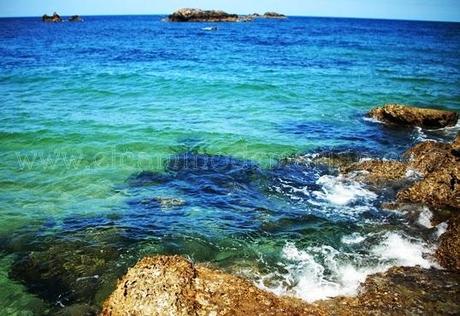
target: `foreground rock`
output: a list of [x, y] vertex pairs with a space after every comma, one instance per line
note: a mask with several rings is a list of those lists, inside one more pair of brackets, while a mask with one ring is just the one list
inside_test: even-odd
[[138, 262], [119, 282], [116, 289], [103, 305], [102, 315], [215, 315], [322, 315], [317, 308], [309, 306], [299, 300], [280, 297], [259, 289], [244, 279], [205, 267], [195, 266], [184, 258], [176, 256], [159, 256], [157, 257], [147, 257]]
[[458, 120], [458, 113], [450, 111], [445, 111], [441, 110], [420, 108], [409, 106], [394, 104], [389, 104], [382, 107], [372, 109], [368, 114], [368, 116], [387, 124], [399, 126], [416, 126], [429, 129], [444, 128], [442, 127], [454, 126]]
[[434, 269], [424, 269], [417, 267], [395, 267], [384, 273], [380, 273], [369, 276], [363, 284], [361, 293], [355, 297], [345, 297], [333, 299], [318, 303], [319, 307], [330, 315], [392, 315], [396, 316], [405, 315], [455, 315], [460, 309], [460, 273], [446, 271]]
[[420, 315], [447, 314], [460, 309], [460, 289], [458, 285], [460, 281], [460, 274], [451, 272], [418, 268], [392, 268], [388, 272], [373, 275], [368, 277], [360, 294], [356, 297], [341, 297], [309, 304], [293, 298], [279, 297], [259, 289], [247, 280], [202, 266], [195, 266], [184, 258], [177, 256], [144, 257], [119, 281], [116, 289], [104, 304], [102, 315], [252, 315]]
[[385, 186], [391, 186], [396, 183], [399, 186], [397, 196], [397, 203], [404, 203], [423, 204], [435, 210], [440, 210], [447, 209], [456, 212], [460, 212], [460, 157], [456, 155], [456, 151], [454, 147], [455, 142], [452, 144], [427, 141], [416, 145], [408, 150], [404, 155], [405, 161], [392, 161], [376, 160], [357, 162], [346, 166], [342, 166], [341, 171], [346, 174], [353, 175], [355, 179], [374, 185]]
[[46, 15], [46, 14], [42, 16], [42, 21], [45, 22], [50, 22], [54, 23], [61, 22], [63, 21], [61, 17], [55, 11], [52, 16], [50, 16]]
[[169, 15], [168, 20], [172, 22], [236, 22], [239, 18], [237, 14], [230, 14], [223, 11], [209, 10], [192, 9], [188, 8], [183, 8], [185, 9], [180, 9]]

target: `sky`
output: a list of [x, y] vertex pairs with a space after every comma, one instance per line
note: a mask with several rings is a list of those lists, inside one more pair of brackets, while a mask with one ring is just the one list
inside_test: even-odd
[[219, 9], [234, 13], [245, 14], [257, 12], [275, 11], [289, 15], [373, 18], [421, 20], [444, 21], [451, 21], [460, 22], [460, 0], [251, 0], [170, 0], [166, 1], [154, 0], [13, 0], [0, 0], [0, 16], [4, 17], [11, 16], [40, 16], [46, 13], [51, 14], [55, 11], [62, 15], [109, 15], [132, 14], [168, 14], [179, 8], [188, 7], [206, 9]]

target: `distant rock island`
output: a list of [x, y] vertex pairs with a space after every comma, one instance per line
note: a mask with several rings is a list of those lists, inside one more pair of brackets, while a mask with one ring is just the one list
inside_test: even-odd
[[60, 15], [55, 12], [54, 12], [52, 16], [50, 16], [46, 15], [46, 14], [42, 16], [42, 21], [45, 22], [51, 22], [53, 23], [62, 22], [63, 20]]
[[173, 22], [246, 22], [251, 21], [257, 18], [286, 18], [285, 15], [274, 12], [267, 12], [263, 15], [256, 13], [249, 15], [243, 15], [231, 14], [221, 10], [205, 10], [189, 8], [185, 8], [177, 10], [168, 16], [168, 21]]
[[[42, 21], [45, 22], [55, 23], [62, 22], [64, 21], [62, 17], [58, 14], [55, 11], [52, 16], [50, 16], [46, 14], [42, 16]], [[72, 15], [74, 16], [70, 16], [68, 19], [69, 22], [83, 22], [83, 19], [78, 15]]]

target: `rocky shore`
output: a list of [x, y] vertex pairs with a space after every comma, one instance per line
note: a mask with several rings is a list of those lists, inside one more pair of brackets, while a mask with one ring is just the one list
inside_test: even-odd
[[[385, 208], [410, 213], [428, 207], [433, 212], [432, 225], [447, 222], [447, 230], [439, 237], [439, 246], [435, 255], [438, 262], [444, 269], [426, 269], [419, 267], [394, 267], [386, 272], [370, 275], [361, 286], [359, 294], [354, 297], [338, 297], [309, 304], [291, 297], [279, 297], [258, 288], [249, 281], [203, 265], [195, 265], [186, 259], [178, 256], [167, 256], [147, 257], [141, 260], [119, 281], [116, 289], [104, 303], [102, 315], [440, 315], [453, 315], [460, 311], [460, 159], [459, 151], [460, 133], [452, 143], [444, 143], [429, 141], [420, 143], [409, 149], [400, 160], [379, 160], [355, 161], [347, 156], [343, 159], [336, 157], [328, 162], [334, 162], [344, 176], [359, 180], [375, 187], [393, 186], [397, 192], [395, 200], [385, 202]], [[459, 113], [429, 109], [423, 109], [398, 105], [389, 105], [369, 111], [369, 116], [394, 126], [410, 127], [438, 128], [457, 124]]]

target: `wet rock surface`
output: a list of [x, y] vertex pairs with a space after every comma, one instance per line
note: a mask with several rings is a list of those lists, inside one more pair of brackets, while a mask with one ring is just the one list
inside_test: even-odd
[[375, 184], [382, 184], [393, 181], [398, 181], [404, 178], [406, 174], [407, 169], [407, 165], [402, 162], [396, 161], [373, 160], [369, 160], [352, 164], [341, 168], [341, 171], [345, 173], [358, 172], [358, 174], [354, 177], [362, 181]]
[[239, 17], [237, 14], [230, 14], [226, 12], [222, 11], [214, 10], [202, 10], [198, 9], [184, 8], [185, 9], [180, 9], [169, 15], [168, 20], [171, 22], [234, 22], [238, 21]]
[[449, 221], [447, 230], [440, 238], [439, 246], [436, 252], [436, 257], [442, 266], [447, 269], [456, 271], [460, 273], [460, 217], [458, 213], [457, 216], [453, 216]]
[[290, 297], [279, 297], [257, 288], [251, 283], [241, 278], [203, 266], [194, 265], [184, 258], [176, 256], [159, 256], [157, 257], [146, 257], [137, 263], [118, 283], [117, 288], [104, 303], [102, 315], [422, 315], [433, 314], [446, 315], [455, 314], [460, 308], [460, 289], [458, 285], [460, 281], [460, 274], [441, 270], [403, 267], [392, 268], [388, 272], [371, 275], [362, 285], [362, 290], [357, 297], [340, 297], [311, 304]]
[[323, 310], [327, 310], [329, 315], [435, 315], [455, 315], [460, 309], [460, 290], [458, 286], [460, 282], [460, 274], [436, 269], [424, 269], [417, 267], [395, 267], [384, 273], [380, 273], [369, 276], [363, 284], [359, 295], [351, 298], [338, 298], [318, 303]]
[[384, 123], [392, 125], [408, 127], [415, 126], [431, 129], [441, 128], [449, 126], [454, 126], [458, 120], [458, 113], [454, 112], [434, 109], [422, 108], [396, 104], [388, 104], [384, 106], [372, 109], [368, 114], [369, 117], [376, 119]]

